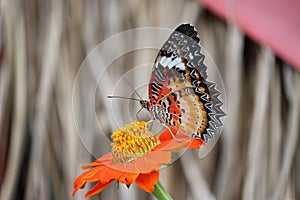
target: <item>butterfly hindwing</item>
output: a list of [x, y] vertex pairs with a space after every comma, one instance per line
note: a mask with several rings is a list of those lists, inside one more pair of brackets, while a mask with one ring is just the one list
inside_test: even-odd
[[[167, 95], [158, 102], [164, 109], [167, 113], [164, 119], [165, 121], [164, 123], [169, 126], [173, 126], [184, 132], [188, 134], [192, 137], [196, 137], [200, 138], [202, 133], [204, 132], [208, 125], [208, 118], [209, 120], [208, 114], [204, 108], [204, 103], [198, 100], [197, 96], [194, 91], [193, 87], [182, 87], [181, 89], [175, 90]], [[203, 93], [204, 97], [207, 94]]]

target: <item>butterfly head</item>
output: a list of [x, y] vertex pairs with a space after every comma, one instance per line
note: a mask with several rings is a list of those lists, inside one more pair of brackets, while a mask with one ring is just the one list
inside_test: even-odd
[[145, 100], [139, 100], [140, 103], [142, 107], [148, 110], [150, 109], [150, 105], [149, 101]]

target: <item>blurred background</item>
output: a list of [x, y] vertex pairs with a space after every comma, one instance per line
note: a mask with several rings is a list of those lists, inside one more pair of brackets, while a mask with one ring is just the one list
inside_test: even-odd
[[[300, 151], [299, 147], [300, 87], [299, 37], [300, 33], [299, 16], [300, 7], [297, 1], [245, 1], [171, 0], [163, 1], [113, 0], [109, 1], [57, 0], [29, 1], [1, 0], [0, 15], [0, 200], [21, 199], [72, 199], [73, 181], [82, 171], [81, 166], [110, 150], [109, 135], [119, 127], [112, 120], [117, 118], [121, 126], [127, 121], [122, 112], [122, 105], [115, 109], [116, 118], [111, 118], [112, 103], [105, 97], [108, 93], [118, 95], [117, 91], [110, 93], [124, 74], [139, 65], [152, 63], [159, 49], [154, 49], [128, 54], [113, 62], [106, 75], [101, 77], [103, 82], [96, 92], [91, 90], [89, 78], [94, 72], [88, 71], [85, 79], [76, 82], [76, 76], [86, 56], [99, 44], [114, 35], [130, 29], [146, 27], [155, 27], [172, 30], [182, 23], [190, 23], [195, 26], [201, 39], [201, 45], [206, 49], [217, 66], [225, 84], [227, 112], [226, 122], [220, 138], [213, 150], [203, 159], [199, 159], [196, 151], [189, 151], [172, 165], [162, 170], [160, 180], [174, 199], [300, 199]], [[147, 194], [134, 185], [129, 190], [123, 185], [112, 184], [106, 190], [90, 199], [153, 199], [152, 194]], [[138, 89], [138, 80], [150, 78], [151, 64], [147, 73], [132, 73], [128, 78], [134, 88], [126, 87], [122, 94], [133, 93], [133, 88]], [[136, 42], [140, 38], [132, 36], [131, 40], [123, 41], [118, 45], [107, 45], [104, 58], [112, 52]], [[84, 195], [91, 185], [87, 185], [85, 189], [78, 192], [73, 199], [84, 199]], [[92, 108], [86, 104], [87, 100], [96, 101]], [[143, 97], [147, 97], [147, 92], [144, 88]], [[99, 70], [105, 67], [99, 64]], [[74, 89], [75, 82], [79, 90]]]

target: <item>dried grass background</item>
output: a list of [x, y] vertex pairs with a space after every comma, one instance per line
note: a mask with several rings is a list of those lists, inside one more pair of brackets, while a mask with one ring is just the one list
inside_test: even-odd
[[[188, 152], [171, 166], [161, 171], [161, 180], [174, 199], [246, 199], [300, 199], [300, 178], [299, 169], [300, 163], [299, 132], [300, 74], [295, 69], [276, 57], [268, 48], [262, 47], [249, 39], [233, 23], [222, 21], [210, 13], [198, 3], [191, 1], [139, 1], [135, 0], [123, 1], [46, 0], [42, 1], [32, 0], [25, 1], [9, 0], [2, 0], [0, 18], [0, 43], [1, 47], [0, 66], [0, 200], [21, 199], [72, 199], [73, 180], [83, 171], [79, 167], [93, 159], [79, 141], [73, 118], [72, 109], [82, 112], [82, 119], [87, 120], [88, 113], [81, 107], [72, 108], [72, 92], [76, 73], [86, 55], [100, 42], [112, 35], [128, 29], [151, 26], [173, 29], [183, 22], [189, 22], [195, 25], [201, 38], [202, 44], [214, 59], [225, 81], [227, 100], [228, 114], [223, 132], [220, 139], [212, 152], [203, 159], [199, 160], [196, 152]], [[122, 185], [111, 184], [105, 191], [90, 199], [153, 199], [150, 194], [146, 194], [134, 185], [129, 190]], [[109, 150], [109, 144], [104, 140], [95, 139], [98, 132], [94, 127], [85, 127], [85, 132], [93, 145], [103, 146], [103, 154]], [[105, 105], [107, 98], [101, 95], [99, 101], [100, 117], [107, 131], [115, 131], [105, 116], [109, 111]], [[75, 199], [82, 199], [86, 190], [76, 193]], [[107, 77], [107, 88], [114, 84], [113, 77]], [[139, 58], [126, 61], [134, 66]], [[120, 74], [127, 71], [120, 65], [120, 71], [114, 72]], [[78, 101], [84, 97], [84, 85], [83, 93], [77, 97]], [[142, 75], [138, 75], [132, 79], [138, 79]], [[155, 58], [148, 55], [151, 61]]]

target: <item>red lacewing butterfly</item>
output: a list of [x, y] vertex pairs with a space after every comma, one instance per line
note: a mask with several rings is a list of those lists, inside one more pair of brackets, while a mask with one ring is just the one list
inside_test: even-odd
[[149, 85], [149, 101], [140, 101], [142, 106], [148, 110], [154, 119], [167, 126], [174, 126], [186, 134], [192, 137], [202, 139], [205, 143], [215, 138], [223, 124], [220, 118], [226, 115], [221, 107], [223, 104], [219, 98], [221, 93], [215, 88], [216, 84], [206, 80], [207, 76], [206, 72], [207, 68], [204, 63], [205, 56], [201, 53], [201, 48], [199, 44], [200, 40], [194, 27], [189, 24], [183, 24], [177, 27], [164, 44], [157, 55], [151, 75]]
[[108, 96], [111, 97], [124, 98], [139, 101], [142, 107], [148, 110], [152, 116], [152, 120], [157, 120], [165, 126], [169, 127], [173, 126], [182, 132], [193, 138], [198, 138], [207, 143], [211, 142], [206, 148], [203, 153], [199, 152], [199, 157], [203, 157], [209, 152], [216, 142], [221, 128], [223, 124], [220, 118], [226, 115], [222, 108], [223, 103], [219, 97], [221, 94], [216, 88], [216, 84], [207, 80], [207, 68], [204, 62], [205, 56], [201, 52], [201, 48], [199, 44], [200, 40], [194, 27], [189, 24], [182, 24], [171, 34], [160, 50], [155, 60], [150, 79], [148, 91], [149, 93], [149, 100], [142, 100], [117, 96]]

